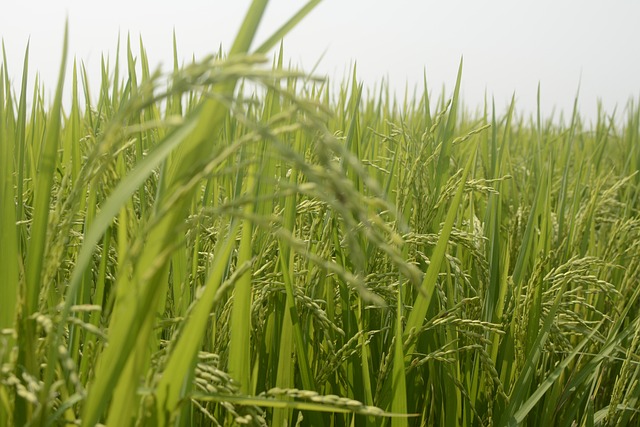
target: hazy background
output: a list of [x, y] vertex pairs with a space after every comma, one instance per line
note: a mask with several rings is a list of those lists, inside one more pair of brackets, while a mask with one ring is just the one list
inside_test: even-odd
[[[393, 89], [402, 97], [405, 87], [421, 86], [425, 69], [431, 91], [438, 93], [444, 84], [449, 94], [453, 87], [460, 58], [464, 55], [463, 98], [468, 109], [483, 105], [484, 95], [494, 96], [498, 110], [503, 113], [514, 91], [520, 112], [535, 110], [537, 83], [541, 82], [543, 111], [547, 114], [555, 107], [569, 115], [579, 85], [580, 110], [586, 118], [594, 118], [598, 98], [610, 113], [617, 104], [619, 116], [632, 96], [637, 101], [640, 93], [640, 0], [517, 0], [458, 1], [380, 0], [324, 0], [285, 40], [285, 56], [309, 71], [323, 55], [316, 74], [330, 76], [335, 84], [340, 81], [355, 60], [359, 77], [370, 88], [387, 77]], [[175, 27], [180, 55], [185, 61], [216, 51], [221, 45], [228, 50], [250, 0], [220, 1], [187, 0], [123, 1], [5, 1], [0, 18], [0, 35], [3, 39], [14, 89], [19, 86], [24, 49], [29, 38], [31, 45], [29, 80], [32, 84], [38, 70], [49, 94], [53, 89], [60, 60], [64, 22], [67, 15], [70, 27], [70, 53], [86, 63], [94, 91], [99, 83], [100, 55], [105, 52], [114, 55], [119, 31], [124, 42], [129, 32], [137, 49], [138, 36], [142, 36], [151, 64], [165, 64], [164, 70], [170, 69], [172, 62], [172, 32]], [[301, 0], [271, 0], [258, 37], [256, 46], [306, 2]]]

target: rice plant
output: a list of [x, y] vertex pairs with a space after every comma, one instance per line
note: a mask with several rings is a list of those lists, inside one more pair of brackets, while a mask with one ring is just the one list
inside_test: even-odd
[[[173, 71], [152, 71], [142, 42], [119, 46], [114, 60], [104, 57], [98, 87], [82, 63], [68, 61], [66, 35], [54, 101], [47, 104], [41, 82], [29, 83], [27, 47], [20, 86], [10, 83], [6, 55], [0, 65], [0, 360], [0, 425], [165, 426], [217, 425], [388, 426], [631, 426], [639, 424], [640, 368], [640, 109], [631, 101], [622, 118], [601, 110], [594, 124], [586, 125], [576, 108], [568, 119], [520, 116], [514, 103], [502, 113], [489, 101], [480, 114], [468, 114], [460, 98], [461, 64], [454, 90], [435, 98], [425, 83], [421, 94], [397, 102], [385, 83], [369, 91], [354, 73], [338, 85], [285, 66], [281, 38], [320, 2], [311, 0], [258, 48], [250, 48], [268, 1], [254, 0], [231, 49], [181, 66], [175, 42]], [[64, 88], [66, 70], [71, 73], [71, 88]]]

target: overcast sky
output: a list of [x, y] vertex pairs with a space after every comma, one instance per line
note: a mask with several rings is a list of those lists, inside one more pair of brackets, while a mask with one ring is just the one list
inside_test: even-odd
[[[497, 108], [503, 112], [512, 93], [516, 94], [518, 108], [522, 111], [534, 111], [537, 85], [541, 83], [543, 108], [547, 113], [554, 106], [569, 113], [580, 84], [580, 107], [585, 116], [593, 118], [598, 98], [610, 112], [617, 105], [620, 112], [631, 97], [638, 100], [640, 93], [640, 0], [459, 0], [449, 1], [391, 0], [324, 0], [285, 40], [285, 55], [293, 62], [308, 70], [324, 55], [317, 72], [338, 82], [356, 60], [359, 78], [370, 88], [385, 77], [401, 95], [407, 82], [411, 87], [421, 83], [425, 69], [431, 89], [438, 92], [443, 84], [451, 92], [460, 58], [464, 56], [463, 79], [463, 97], [467, 108], [482, 105], [485, 93], [495, 97]], [[31, 40], [30, 83], [38, 70], [50, 91], [55, 81], [60, 56], [65, 16], [70, 19], [70, 53], [85, 62], [97, 88], [101, 53], [115, 52], [118, 34], [142, 37], [152, 64], [163, 63], [168, 70], [172, 62], [172, 30], [176, 31], [180, 56], [186, 60], [229, 47], [250, 1], [155, 0], [147, 1], [38, 0], [5, 2], [0, 19], [0, 34], [5, 44], [10, 74], [17, 88], [26, 41]], [[306, 0], [271, 0], [257, 39], [258, 44], [298, 9]]]

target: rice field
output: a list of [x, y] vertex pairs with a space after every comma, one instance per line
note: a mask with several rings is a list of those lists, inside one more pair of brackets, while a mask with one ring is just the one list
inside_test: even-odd
[[[319, 3], [312, 0], [259, 48], [250, 49], [267, 1], [255, 0], [231, 49], [181, 66], [175, 42], [173, 71], [152, 71], [143, 44], [130, 40], [117, 48], [126, 60], [103, 60], [101, 82], [89, 81], [84, 64], [70, 60], [64, 36], [59, 82], [49, 103], [41, 82], [28, 82], [28, 48], [23, 64], [0, 64], [0, 426], [294, 426], [640, 426], [640, 108], [634, 102], [615, 113], [602, 111], [588, 124], [576, 109], [562, 118], [518, 115], [515, 103], [502, 112], [489, 100], [477, 113], [470, 113], [460, 99], [461, 63], [455, 87], [440, 94], [431, 92], [427, 81], [417, 94], [399, 101], [384, 84], [368, 91], [355, 73], [338, 85], [287, 67], [280, 39]], [[8, 69], [23, 66], [20, 85], [9, 82]]]

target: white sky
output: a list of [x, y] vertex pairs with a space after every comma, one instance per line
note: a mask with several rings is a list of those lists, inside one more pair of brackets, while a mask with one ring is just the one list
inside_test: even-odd
[[[580, 109], [585, 117], [594, 117], [598, 98], [609, 112], [617, 105], [620, 113], [632, 96], [637, 101], [640, 94], [640, 0], [475, 0], [430, 1], [408, 0], [324, 0], [285, 40], [285, 56], [308, 71], [326, 53], [317, 71], [338, 81], [344, 76], [352, 62], [356, 60], [359, 78], [371, 88], [386, 76], [401, 96], [407, 83], [412, 87], [421, 83], [425, 68], [431, 91], [438, 95], [443, 84], [452, 91], [460, 56], [464, 56], [463, 95], [465, 105], [470, 108], [482, 105], [485, 92], [494, 96], [499, 111], [504, 111], [512, 93], [516, 92], [517, 106], [521, 111], [535, 111], [537, 83], [541, 82], [543, 110], [549, 113], [553, 105], [569, 114], [577, 89], [580, 84]], [[97, 89], [101, 52], [114, 54], [119, 31], [124, 40], [128, 31], [136, 44], [141, 34], [152, 64], [163, 63], [168, 71], [172, 62], [172, 30], [176, 30], [180, 55], [186, 60], [213, 52], [220, 46], [229, 47], [250, 1], [157, 0], [153, 1], [34, 0], [4, 3], [0, 17], [0, 36], [4, 40], [10, 73], [16, 89], [19, 84], [26, 40], [31, 39], [30, 80], [32, 84], [37, 69], [50, 92], [55, 82], [60, 58], [65, 16], [69, 17], [71, 54], [84, 61], [92, 77], [92, 86]], [[307, 0], [271, 0], [257, 40], [258, 44], [298, 9]]]

